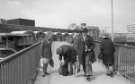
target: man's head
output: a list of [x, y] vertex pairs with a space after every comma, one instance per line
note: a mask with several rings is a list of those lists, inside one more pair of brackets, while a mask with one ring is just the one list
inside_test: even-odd
[[40, 31], [38, 32], [37, 32], [36, 36], [37, 40], [43, 40], [45, 37], [45, 33]]
[[52, 41], [53, 36], [53, 32], [49, 31], [47, 33], [47, 37], [46, 38], [51, 41]]
[[62, 52], [62, 48], [60, 47], [56, 49], [56, 52], [59, 56]]
[[84, 23], [81, 23], [81, 26], [86, 26], [88, 24]]
[[104, 33], [103, 38], [110, 38], [109, 34], [105, 34]]
[[81, 27], [82, 29], [86, 28], [87, 24], [85, 23], [81, 23]]
[[82, 35], [85, 36], [87, 35], [88, 31], [87, 27], [86, 29], [85, 27], [82, 31]]

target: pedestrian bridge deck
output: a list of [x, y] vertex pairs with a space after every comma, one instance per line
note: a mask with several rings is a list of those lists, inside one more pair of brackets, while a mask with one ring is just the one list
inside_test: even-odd
[[[37, 43], [31, 46], [16, 53], [8, 57], [1, 61], [0, 62], [0, 84], [33, 84], [31, 81], [35, 80], [35, 78], [36, 77], [36, 80], [34, 83], [35, 84], [76, 84], [74, 83], [83, 84], [89, 84], [87, 83], [96, 84], [131, 84], [131, 82], [120, 75], [117, 75], [112, 78], [109, 78], [111, 77], [105, 75], [105, 71], [106, 71], [104, 67], [101, 63], [97, 63], [97, 62], [93, 64], [93, 70], [94, 74], [96, 77], [94, 80], [87, 82], [83, 76], [69, 76], [65, 77], [60, 75], [56, 72], [54, 72], [58, 69], [59, 65], [58, 58], [55, 52], [58, 46], [65, 44], [65, 42], [54, 42], [53, 45], [52, 51], [55, 51], [53, 52], [54, 66], [55, 66], [54, 69], [50, 70], [51, 75], [44, 77], [40, 76], [43, 74], [40, 72], [37, 77], [36, 76], [35, 73], [36, 71], [37, 73], [37, 67], [39, 67], [39, 62], [41, 54], [41, 44], [39, 43]], [[115, 60], [115, 67], [120, 74], [127, 76], [130, 74], [132, 74], [133, 76], [129, 76], [130, 80], [134, 81], [135, 77], [134, 79], [133, 75], [134, 77], [133, 73], [135, 73], [135, 48], [130, 47], [120, 46], [116, 45]], [[96, 56], [99, 54], [99, 43], [96, 44], [95, 52]], [[82, 74], [84, 73], [79, 73]]]
[[[49, 73], [52, 73], [48, 76], [44, 77], [42, 77], [42, 72], [40, 72], [36, 79], [35, 84], [90, 84], [88, 83], [93, 84], [131, 84], [132, 82], [128, 80], [119, 74], [116, 75], [112, 78], [108, 76], [104, 73], [106, 73], [106, 70], [104, 66], [101, 62], [96, 62], [92, 64], [93, 70], [93, 74], [95, 75], [95, 79], [91, 80], [93, 81], [88, 81], [84, 78], [86, 77], [83, 77], [83, 73], [79, 73], [76, 77], [75, 75], [71, 76], [63, 76], [58, 74], [58, 72], [53, 72], [52, 70], [47, 70], [52, 72]], [[58, 47], [59, 46], [67, 43], [63, 42], [55, 42], [53, 45], [53, 56], [55, 63], [55, 67], [54, 67], [55, 69], [53, 70], [57, 71], [55, 70], [58, 69], [59, 65], [57, 56], [55, 51]], [[99, 51], [97, 47], [96, 50], [96, 57], [99, 53]]]
[[83, 73], [79, 73], [78, 75], [66, 76], [59, 75], [57, 72], [51, 72], [51, 74], [45, 77], [42, 77], [42, 72], [40, 72], [36, 79], [35, 84], [132, 84], [132, 82], [128, 80], [119, 74], [118, 74], [113, 77], [107, 76], [105, 73], [105, 69], [103, 65], [102, 67], [102, 65], [98, 63], [94, 63], [93, 66], [93, 71], [95, 76], [96, 77], [91, 80], [92, 81], [88, 81], [84, 78], [86, 77], [83, 77]]

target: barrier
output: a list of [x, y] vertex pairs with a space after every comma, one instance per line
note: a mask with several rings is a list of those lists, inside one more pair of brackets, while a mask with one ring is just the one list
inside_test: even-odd
[[40, 54], [41, 49], [40, 51], [41, 47], [40, 49], [40, 43], [37, 43], [20, 51], [16, 53], [11, 55], [4, 59], [5, 60], [0, 61], [0, 84], [29, 84], [33, 83], [30, 81], [35, 77], [36, 77], [37, 68], [39, 63], [40, 57], [41, 52]]
[[116, 48], [116, 52], [115, 56], [117, 60], [116, 64], [117, 62], [116, 66], [117, 64], [117, 69], [120, 73], [121, 74], [132, 81], [134, 81], [135, 82], [134, 78], [135, 80], [135, 47], [123, 46], [118, 46], [117, 44]]
[[[16, 53], [11, 55], [4, 59], [5, 60], [0, 61], [0, 84], [32, 84], [31, 80], [33, 80], [36, 76], [37, 69], [41, 54], [40, 51], [41, 53], [40, 43], [37, 43], [20, 51]], [[132, 81], [134, 81], [135, 82], [135, 51], [135, 47], [124, 46], [120, 45], [115, 45], [116, 52], [115, 53], [115, 68], [118, 72]], [[100, 52], [99, 48], [100, 42], [96, 42], [96, 47], [95, 49], [96, 53], [96, 57]]]
[[[120, 45], [115, 44], [115, 52], [114, 57], [115, 55], [115, 61], [114, 59], [115, 63], [114, 61], [115, 65], [114, 63], [115, 69], [115, 70], [125, 77], [134, 82], [135, 82], [134, 78], [135, 80], [135, 47], [128, 46]], [[101, 52], [99, 50], [100, 42], [96, 41], [96, 46], [95, 50], [96, 48], [95, 52], [98, 52], [96, 56], [99, 56], [97, 55]]]

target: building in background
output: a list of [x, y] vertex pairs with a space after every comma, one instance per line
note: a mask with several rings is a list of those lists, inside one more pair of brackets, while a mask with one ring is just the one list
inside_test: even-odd
[[35, 26], [35, 20], [25, 19], [19, 18], [17, 19], [11, 19], [7, 20], [7, 24], [22, 25], [27, 26]]
[[131, 25], [127, 25], [127, 32], [128, 30], [127, 38], [127, 42], [129, 42], [133, 44], [135, 44], [135, 24], [129, 24]]

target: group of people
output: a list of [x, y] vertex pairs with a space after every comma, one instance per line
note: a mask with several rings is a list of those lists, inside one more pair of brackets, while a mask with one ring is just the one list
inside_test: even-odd
[[[63, 66], [61, 66], [61, 68], [60, 73], [64, 75], [71, 75], [77, 73], [81, 71], [81, 66], [83, 67], [84, 75], [85, 77], [86, 75], [87, 79], [91, 78], [92, 75], [93, 77], [92, 64], [92, 63], [96, 61], [95, 52], [94, 53], [95, 44], [93, 39], [89, 34], [88, 36], [88, 31], [87, 29], [83, 29], [83, 31], [74, 37], [73, 42], [72, 41], [73, 46], [64, 45], [57, 49], [57, 54], [59, 54], [60, 58], [60, 62], [63, 56], [64, 62]], [[70, 67], [67, 66], [70, 65]]]
[[[92, 67], [92, 63], [94, 63], [98, 57], [99, 60], [102, 60], [104, 65], [106, 66], [107, 70], [107, 75], [112, 76], [113, 76], [114, 68], [114, 55], [115, 49], [112, 40], [110, 38], [106, 37], [102, 40], [100, 48], [100, 53], [97, 58], [95, 55], [94, 49], [95, 47], [95, 43], [93, 39], [90, 35], [87, 29], [85, 27], [82, 32], [74, 36], [76, 37], [73, 37], [72, 45], [64, 45], [59, 47], [56, 51], [59, 56], [60, 63], [60, 67], [59, 72], [60, 74], [66, 76], [71, 75], [75, 73], [77, 73], [81, 71], [81, 69], [80, 67], [82, 66], [84, 73], [84, 77], [85, 75], [87, 79], [90, 79], [93, 74]], [[50, 36], [48, 35], [45, 39], [41, 41], [42, 45], [42, 55], [43, 69], [43, 73], [44, 71], [43, 77], [49, 74], [47, 71], [47, 67], [49, 63], [53, 68], [54, 64], [52, 58], [51, 46], [52, 42], [51, 35]], [[61, 61], [64, 60], [64, 63]]]

